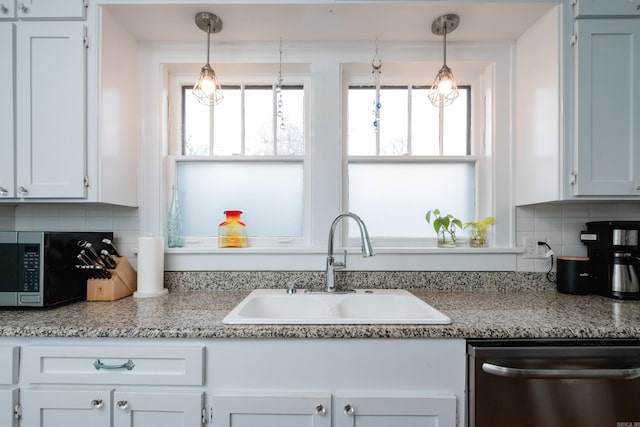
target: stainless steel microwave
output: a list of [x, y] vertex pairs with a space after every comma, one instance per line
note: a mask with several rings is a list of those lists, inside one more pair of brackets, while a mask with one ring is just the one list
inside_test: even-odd
[[16, 232], [0, 232], [0, 307], [48, 307], [75, 301], [86, 299], [86, 273], [76, 267], [78, 254], [80, 250], [79, 242], [90, 242], [96, 247], [100, 247], [103, 238], [113, 239], [113, 232], [49, 232], [20, 231]]

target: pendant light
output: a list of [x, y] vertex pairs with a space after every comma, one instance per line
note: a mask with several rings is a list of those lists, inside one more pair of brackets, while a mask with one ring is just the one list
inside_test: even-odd
[[209, 57], [210, 53], [210, 42], [211, 34], [220, 32], [222, 28], [222, 21], [219, 17], [212, 13], [206, 12], [199, 12], [195, 17], [195, 22], [198, 28], [207, 33], [207, 56], [206, 63], [202, 68], [198, 79], [194, 86], [192, 93], [202, 105], [211, 106], [219, 104], [223, 98], [223, 93], [220, 85], [218, 81], [214, 70], [211, 66]]
[[451, 105], [459, 95], [456, 82], [455, 82], [452, 71], [446, 64], [446, 38], [447, 34], [452, 32], [459, 26], [459, 16], [455, 14], [448, 14], [439, 17], [433, 21], [431, 28], [432, 33], [436, 35], [442, 35], [444, 40], [443, 59], [443, 64], [436, 76], [429, 92], [428, 97], [433, 106], [440, 107]]

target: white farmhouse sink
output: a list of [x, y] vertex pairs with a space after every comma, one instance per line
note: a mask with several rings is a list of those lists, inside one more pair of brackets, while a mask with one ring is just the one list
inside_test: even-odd
[[222, 320], [227, 324], [448, 324], [452, 321], [446, 316], [409, 292], [404, 290], [358, 290], [353, 293], [305, 293], [303, 289], [294, 294], [288, 294], [283, 289], [261, 289], [252, 292]]

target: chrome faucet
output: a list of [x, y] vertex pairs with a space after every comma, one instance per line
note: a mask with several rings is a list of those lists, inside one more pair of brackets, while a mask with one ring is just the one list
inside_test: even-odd
[[350, 217], [355, 220], [359, 227], [362, 241], [362, 252], [364, 257], [370, 257], [374, 255], [374, 253], [366, 226], [360, 217], [353, 213], [349, 212], [343, 212], [336, 217], [333, 221], [330, 228], [328, 243], [328, 253], [326, 261], [326, 292], [336, 292], [335, 285], [335, 270], [345, 268], [346, 266], [346, 255], [343, 263], [335, 262], [333, 245], [335, 230], [338, 224], [343, 218]]

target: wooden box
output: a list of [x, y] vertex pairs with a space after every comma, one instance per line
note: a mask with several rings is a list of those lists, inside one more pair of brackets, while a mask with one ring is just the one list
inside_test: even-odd
[[114, 301], [133, 294], [137, 289], [137, 273], [125, 257], [113, 257], [116, 262], [115, 269], [106, 270], [111, 274], [111, 278], [91, 278], [87, 280], [87, 301]]

